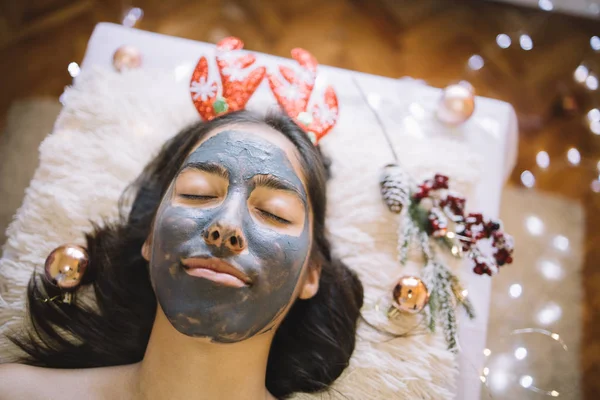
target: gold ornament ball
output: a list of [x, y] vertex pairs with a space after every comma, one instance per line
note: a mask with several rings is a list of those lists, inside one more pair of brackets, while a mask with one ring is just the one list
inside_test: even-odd
[[89, 261], [89, 257], [86, 249], [80, 246], [71, 244], [66, 244], [55, 249], [50, 253], [46, 260], [44, 269], [46, 278], [61, 289], [66, 290], [71, 290], [79, 286], [87, 268]]
[[139, 68], [142, 64], [142, 55], [140, 51], [136, 48], [129, 45], [125, 45], [118, 48], [115, 52], [113, 56], [113, 65], [116, 70], [120, 72], [127, 69], [134, 69]]
[[446, 124], [454, 126], [459, 125], [467, 121], [473, 114], [475, 107], [475, 91], [471, 84], [465, 81], [455, 84], [450, 85], [443, 89], [442, 95], [437, 107], [437, 116], [439, 120]]
[[412, 276], [404, 276], [399, 279], [393, 291], [393, 296], [394, 300], [393, 307], [402, 312], [413, 314], [420, 312], [427, 304], [429, 299], [429, 293], [427, 288], [420, 278]]

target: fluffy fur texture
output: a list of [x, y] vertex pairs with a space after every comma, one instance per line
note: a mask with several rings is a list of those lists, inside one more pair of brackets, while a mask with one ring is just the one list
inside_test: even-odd
[[[161, 71], [133, 71], [121, 74], [96, 68], [84, 72], [64, 96], [64, 106], [53, 131], [40, 145], [40, 164], [28, 189], [23, 203], [7, 232], [8, 239], [0, 265], [0, 332], [18, 328], [25, 306], [25, 288], [33, 270], [42, 271], [44, 260], [52, 249], [66, 242], [84, 244], [84, 232], [90, 231], [92, 222], [117, 218], [117, 201], [123, 190], [139, 173], [165, 140], [198, 118], [187, 91], [175, 85], [172, 76]], [[359, 274], [365, 288], [364, 320], [359, 323], [357, 346], [349, 367], [334, 385], [329, 395], [300, 395], [296, 398], [413, 398], [430, 399], [451, 398], [455, 392], [456, 360], [448, 350], [441, 334], [428, 335], [418, 328], [419, 317], [403, 318], [401, 323], [391, 324], [385, 316], [394, 283], [400, 275], [418, 274], [419, 259], [415, 257], [404, 270], [397, 262], [397, 219], [388, 211], [379, 194], [378, 180], [381, 167], [393, 159], [386, 140], [357, 92], [349, 92], [340, 98], [341, 116], [336, 128], [321, 143], [322, 149], [332, 160], [332, 178], [328, 191], [328, 231], [335, 253]], [[403, 164], [415, 178], [420, 179], [440, 170], [452, 176], [454, 188], [469, 196], [478, 178], [479, 159], [470, 154], [464, 145], [443, 137], [423, 141], [395, 133], [394, 144]], [[0, 361], [7, 360], [14, 349], [4, 340], [0, 338]], [[252, 101], [254, 106], [264, 109], [273, 105], [274, 100], [266, 95]], [[391, 340], [369, 325], [407, 335]]]

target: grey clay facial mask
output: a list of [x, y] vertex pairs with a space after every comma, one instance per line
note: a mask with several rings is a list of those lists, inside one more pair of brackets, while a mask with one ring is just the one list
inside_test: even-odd
[[[182, 168], [198, 164], [214, 164], [224, 167], [228, 174], [229, 185], [223, 202], [212, 208], [173, 204], [175, 183], [171, 184], [160, 205], [154, 225], [150, 270], [151, 280], [159, 303], [167, 318], [180, 333], [195, 337], [207, 337], [216, 342], [237, 342], [251, 337], [268, 328], [289, 303], [309, 253], [310, 242], [307, 197], [302, 183], [282, 149], [268, 141], [246, 132], [236, 131], [224, 131], [207, 140], [187, 157]], [[248, 204], [248, 199], [253, 189], [252, 178], [257, 175], [270, 175], [288, 183], [298, 191], [304, 207], [304, 224], [302, 232], [297, 236], [288, 235], [274, 229], [253, 216]], [[251, 285], [240, 287], [225, 286], [214, 281], [189, 275], [180, 261], [197, 257], [217, 257], [239, 267], [252, 281]], [[240, 227], [247, 250], [237, 253], [205, 240], [204, 236], [216, 223]]]

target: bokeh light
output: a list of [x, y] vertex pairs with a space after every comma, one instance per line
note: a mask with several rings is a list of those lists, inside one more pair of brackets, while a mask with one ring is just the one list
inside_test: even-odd
[[561, 266], [558, 262], [551, 260], [545, 259], [541, 259], [543, 260], [538, 261], [538, 269], [545, 279], [552, 281], [557, 281], [563, 278], [564, 274], [563, 270]]
[[575, 69], [574, 74], [574, 78], [577, 82], [582, 83], [584, 83], [589, 75], [589, 70], [585, 65], [581, 64]]
[[548, 153], [545, 151], [541, 151], [537, 153], [536, 158], [536, 162], [539, 167], [543, 169], [547, 169], [550, 164], [550, 159]]
[[524, 170], [521, 174], [520, 178], [523, 185], [529, 188], [533, 187], [535, 184], [535, 178], [532, 172], [528, 170]]
[[520, 385], [525, 388], [529, 388], [533, 383], [533, 379], [532, 377], [528, 375], [525, 375], [520, 378]]
[[575, 166], [580, 164], [581, 158], [580, 152], [575, 148], [570, 148], [567, 153], [567, 158], [570, 164], [574, 165]]
[[538, 3], [539, 8], [545, 11], [552, 11], [554, 8], [552, 1], [548, 0], [539, 0]]
[[529, 35], [525, 34], [521, 34], [519, 38], [519, 43], [521, 48], [526, 51], [533, 49], [533, 42], [532, 38]]
[[552, 324], [560, 319], [562, 315], [562, 308], [557, 304], [553, 302], [549, 302], [537, 312], [536, 318], [538, 323], [545, 326]]
[[527, 229], [531, 235], [536, 236], [540, 236], [544, 231], [544, 224], [542, 220], [538, 217], [534, 215], [531, 215], [526, 218], [525, 223]]
[[70, 62], [67, 69], [70, 76], [74, 78], [78, 76], [80, 72], [80, 68], [78, 64], [75, 62]]
[[522, 292], [522, 287], [520, 284], [514, 283], [516, 284], [512, 284], [509, 288], [509, 293], [512, 298], [517, 298], [521, 296]]
[[485, 64], [484, 60], [483, 59], [480, 55], [476, 54], [475, 54], [470, 57], [468, 61], [468, 65], [471, 70], [477, 71], [481, 69]]
[[512, 43], [511, 38], [506, 34], [502, 33], [498, 35], [497, 34], [496, 41], [497, 45], [501, 48], [504, 49], [509, 48]]
[[554, 248], [562, 252], [564, 252], [568, 251], [570, 243], [569, 239], [566, 236], [562, 235], [558, 235], [553, 238], [553, 242], [552, 243]]
[[594, 91], [598, 89], [598, 84], [599, 84], [597, 76], [593, 74], [589, 74], [585, 80], [585, 86], [590, 90]]
[[595, 51], [600, 51], [600, 37], [598, 36], [592, 36], [590, 39], [590, 44], [591, 48]]
[[522, 360], [526, 358], [527, 354], [527, 349], [523, 347], [519, 347], [515, 350], [514, 355], [517, 360]]

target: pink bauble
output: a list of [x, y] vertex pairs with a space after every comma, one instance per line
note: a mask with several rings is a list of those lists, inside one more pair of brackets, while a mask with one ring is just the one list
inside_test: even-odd
[[125, 45], [118, 48], [115, 52], [113, 56], [113, 65], [116, 70], [120, 72], [127, 69], [134, 69], [139, 68], [142, 64], [142, 55], [140, 51], [136, 48], [129, 45]]
[[464, 81], [457, 84], [450, 85], [443, 89], [442, 95], [437, 107], [437, 116], [439, 120], [446, 124], [454, 126], [462, 124], [472, 116], [475, 106], [475, 92], [473, 86]]

